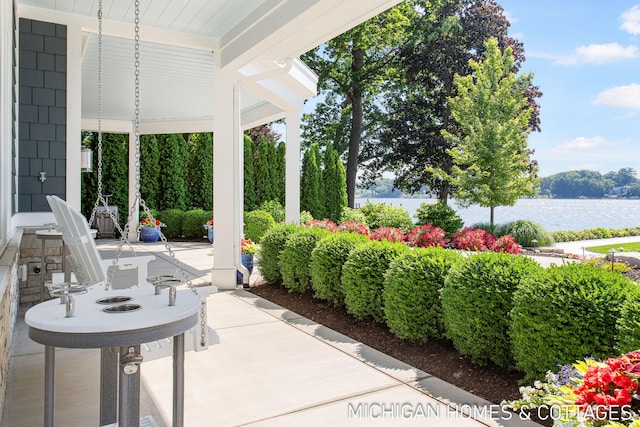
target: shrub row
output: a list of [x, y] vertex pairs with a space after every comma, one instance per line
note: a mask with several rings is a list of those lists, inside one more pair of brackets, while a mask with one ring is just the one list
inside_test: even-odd
[[[184, 211], [177, 209], [171, 209], [160, 211], [151, 209], [150, 212], [153, 217], [164, 224], [162, 231], [166, 238], [171, 239], [181, 237], [193, 238], [206, 237], [207, 232], [204, 226], [211, 218], [211, 212], [200, 209], [193, 209], [188, 211]], [[263, 210], [257, 210], [244, 213], [244, 237], [258, 243], [262, 236], [267, 230], [276, 224], [271, 214]], [[143, 212], [142, 218], [147, 217]]]
[[448, 338], [460, 353], [469, 356], [473, 362], [482, 365], [489, 363], [522, 371], [528, 379], [541, 379], [547, 371], [588, 356], [600, 358], [637, 349], [640, 345], [640, 307], [638, 286], [620, 274], [587, 264], [568, 264], [544, 269], [530, 258], [510, 254], [485, 252], [463, 257], [457, 252], [439, 247], [411, 248], [402, 242], [372, 241], [356, 233], [333, 233], [323, 229], [277, 225], [265, 233], [260, 253], [262, 273], [268, 282], [284, 284], [290, 291], [313, 292], [314, 297], [342, 305], [357, 318], [386, 323], [392, 333], [400, 338], [423, 342], [433, 339]]
[[561, 231], [549, 232], [555, 242], [566, 242], [584, 240], [598, 239], [618, 237], [635, 236], [640, 235], [640, 227], [631, 227], [633, 228], [615, 229], [594, 228], [576, 231]]

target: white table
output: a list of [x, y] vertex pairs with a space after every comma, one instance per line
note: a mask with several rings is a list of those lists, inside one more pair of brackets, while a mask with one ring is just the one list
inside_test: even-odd
[[[137, 426], [139, 422], [140, 360], [133, 359], [135, 363], [126, 363], [140, 354], [140, 344], [170, 337], [174, 338], [173, 359], [173, 426], [182, 426], [184, 417], [184, 332], [193, 327], [197, 322], [201, 299], [190, 290], [178, 290], [175, 306], [169, 306], [168, 290], [155, 296], [153, 287], [108, 291], [89, 289], [87, 293], [75, 296], [75, 317], [66, 317], [65, 304], [61, 304], [59, 299], [50, 300], [30, 308], [24, 316], [29, 329], [29, 337], [45, 346], [45, 426], [54, 427], [54, 392], [55, 348], [101, 348], [101, 382], [100, 425], [113, 424], [117, 420], [120, 427]], [[104, 312], [105, 307], [120, 307], [124, 304], [139, 305], [140, 309], [133, 311]], [[110, 304], [98, 304], [98, 299], [128, 296], [131, 300]]]

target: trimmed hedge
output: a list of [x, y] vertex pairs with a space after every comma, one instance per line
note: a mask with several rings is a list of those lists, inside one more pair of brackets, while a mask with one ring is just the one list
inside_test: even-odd
[[281, 283], [282, 279], [280, 271], [280, 256], [282, 251], [289, 236], [299, 228], [293, 225], [277, 224], [263, 235], [260, 245], [260, 249], [258, 254], [261, 276], [269, 283]]
[[385, 318], [382, 295], [384, 283], [384, 275], [390, 264], [395, 258], [405, 252], [410, 250], [407, 246], [401, 243], [393, 243], [385, 241], [370, 241], [353, 249], [349, 255], [342, 269], [342, 288], [345, 295], [345, 304], [348, 312], [360, 319], [370, 317], [379, 322], [384, 322]]
[[576, 231], [556, 231], [550, 233], [555, 242], [565, 242], [583, 240], [599, 239], [617, 237], [636, 236], [640, 236], [640, 227], [629, 227], [631, 228], [617, 229], [609, 229], [599, 228], [587, 229]]
[[344, 305], [344, 294], [341, 287], [342, 270], [350, 252], [359, 245], [368, 241], [366, 236], [354, 233], [334, 233], [322, 238], [318, 243], [311, 254], [311, 273], [312, 287], [314, 291], [314, 297], [332, 302], [337, 305]]
[[628, 298], [638, 298], [637, 286], [620, 274], [592, 266], [574, 263], [561, 266], [551, 266], [539, 274], [527, 278], [514, 295], [514, 307], [511, 314], [512, 320], [511, 336], [517, 367], [525, 373], [527, 380], [543, 378], [547, 370], [555, 370], [559, 364], [569, 364], [585, 357], [605, 358], [616, 353], [616, 327], [624, 301]]
[[244, 213], [244, 234], [245, 238], [257, 243], [259, 243], [263, 235], [276, 224], [275, 220], [270, 213], [262, 210], [256, 210]]
[[201, 209], [194, 209], [184, 213], [181, 225], [182, 234], [186, 237], [202, 237], [206, 235], [208, 231], [203, 227], [211, 217], [211, 213], [209, 211], [205, 211]]
[[310, 263], [312, 252], [319, 240], [331, 232], [315, 227], [309, 228], [305, 227], [301, 227], [297, 229], [288, 237], [280, 255], [280, 271], [282, 278], [282, 284], [291, 292], [304, 292], [311, 288], [311, 272]]
[[179, 209], [169, 209], [158, 212], [158, 215], [156, 219], [160, 220], [165, 226], [161, 230], [167, 239], [169, 239], [182, 236], [182, 220], [185, 212]]
[[539, 277], [543, 270], [537, 262], [527, 257], [498, 253], [480, 253], [468, 257], [453, 267], [446, 279], [441, 296], [445, 334], [453, 343], [455, 348], [462, 354], [471, 356], [472, 362], [483, 365], [490, 361], [506, 368], [513, 367], [514, 361], [508, 331], [510, 327], [509, 314], [513, 306], [513, 295], [523, 279], [530, 277]]
[[440, 295], [447, 275], [450, 269], [461, 260], [460, 255], [456, 252], [438, 247], [417, 248], [409, 252], [401, 254], [391, 262], [389, 268], [385, 274], [383, 291], [384, 311], [386, 322], [391, 332], [400, 338], [421, 342], [425, 342], [431, 338], [442, 339], [444, 330]]
[[621, 306], [621, 313], [616, 326], [617, 328], [617, 339], [616, 348], [618, 353], [625, 354], [640, 349], [640, 300], [629, 298], [624, 301]]

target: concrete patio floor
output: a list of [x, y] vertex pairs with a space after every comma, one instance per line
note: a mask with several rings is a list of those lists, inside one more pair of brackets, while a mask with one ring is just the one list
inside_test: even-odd
[[[537, 426], [533, 422], [519, 419], [516, 414], [502, 412], [499, 407], [327, 328], [241, 289], [213, 294], [207, 298], [208, 320], [214, 343], [207, 351], [185, 353], [185, 426], [236, 426], [240, 425], [273, 426], [368, 426], [372, 425], [487, 426]], [[14, 333], [6, 399], [0, 427], [34, 426], [43, 424], [44, 387], [43, 383], [44, 347], [27, 338], [28, 328], [22, 320], [27, 307], [23, 307]], [[56, 353], [56, 426], [96, 426], [99, 421], [99, 350], [58, 349]], [[151, 416], [157, 426], [171, 425], [172, 403], [172, 359], [168, 357], [154, 359], [150, 355], [141, 366], [141, 416]], [[171, 243], [172, 250], [195, 284], [208, 282], [213, 261], [206, 243]], [[176, 271], [163, 245], [157, 244], [134, 244], [139, 253], [152, 252], [158, 258], [150, 265], [149, 274], [171, 274]], [[112, 256], [116, 247], [113, 241], [98, 240], [99, 248], [105, 259]], [[124, 276], [113, 281], [122, 282]]]

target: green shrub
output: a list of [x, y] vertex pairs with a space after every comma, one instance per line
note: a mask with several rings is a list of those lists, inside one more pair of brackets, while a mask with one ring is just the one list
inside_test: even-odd
[[165, 226], [161, 230], [167, 239], [171, 239], [173, 238], [180, 237], [183, 235], [181, 227], [183, 217], [185, 213], [184, 211], [177, 209], [169, 209], [158, 212], [157, 220], [158, 218]]
[[198, 237], [202, 237], [208, 233], [203, 226], [211, 217], [211, 213], [200, 209], [194, 209], [188, 211], [183, 215], [181, 227], [182, 233], [185, 237], [190, 237], [194, 238]]
[[367, 224], [371, 230], [373, 230], [383, 226], [398, 228], [413, 228], [413, 222], [409, 213], [404, 207], [387, 205], [383, 203], [377, 203], [375, 204], [368, 201], [364, 205], [360, 210], [365, 216]]
[[417, 220], [417, 225], [425, 225], [430, 223], [435, 226], [439, 227], [449, 234], [459, 231], [464, 226], [464, 221], [457, 215], [455, 210], [449, 206], [441, 202], [431, 203], [421, 203], [414, 216]]
[[362, 211], [358, 209], [348, 208], [350, 207], [344, 207], [342, 210], [339, 221], [340, 224], [345, 222], [352, 221], [368, 225], [366, 221], [366, 217]]
[[517, 367], [525, 373], [527, 380], [542, 378], [548, 370], [556, 370], [558, 364], [569, 364], [585, 357], [605, 358], [615, 353], [616, 335], [615, 331], [623, 303], [627, 297], [637, 295], [636, 286], [628, 279], [617, 273], [592, 266], [573, 263], [565, 265], [548, 267], [542, 274], [527, 278], [514, 295], [514, 307], [511, 314], [512, 326], [510, 333]]
[[513, 306], [513, 294], [524, 278], [535, 277], [542, 271], [542, 267], [531, 258], [501, 253], [480, 253], [466, 258], [451, 269], [445, 281], [441, 296], [445, 334], [453, 343], [456, 349], [462, 354], [471, 356], [473, 362], [484, 366], [489, 360], [505, 368], [513, 367], [514, 362], [508, 332], [510, 325], [509, 314]]
[[534, 222], [526, 220], [518, 220], [500, 225], [496, 229], [496, 237], [500, 237], [506, 235], [511, 235], [517, 243], [525, 247], [533, 247], [534, 245], [531, 241], [536, 240], [535, 246], [539, 247], [544, 246], [548, 246], [552, 244], [553, 240], [550, 234], [543, 229], [540, 225]]
[[301, 211], [300, 214], [300, 225], [305, 224], [309, 221], [313, 220], [314, 219], [312, 215], [307, 211]]
[[253, 241], [259, 243], [263, 235], [271, 228], [275, 225], [274, 219], [269, 212], [261, 210], [253, 210], [255, 211], [245, 212], [244, 217], [244, 232], [245, 238]]
[[265, 279], [267, 283], [279, 283], [283, 280], [280, 271], [280, 258], [281, 252], [284, 247], [288, 237], [296, 231], [298, 227], [291, 225], [277, 224], [266, 232], [262, 237], [258, 254], [261, 275]]
[[315, 227], [310, 228], [304, 227], [300, 227], [289, 236], [280, 255], [280, 270], [283, 285], [291, 292], [304, 292], [311, 288], [311, 272], [310, 263], [312, 252], [319, 240], [331, 232]]
[[271, 200], [263, 202], [258, 209], [269, 213], [277, 224], [285, 221], [286, 212], [283, 206], [276, 200]]
[[615, 237], [636, 236], [640, 235], [640, 227], [636, 227], [634, 228], [628, 228], [611, 230], [600, 228], [588, 229], [576, 231], [559, 231], [551, 232], [550, 234], [555, 242], [568, 242], [572, 241], [596, 239]]
[[314, 297], [332, 302], [337, 305], [344, 305], [344, 294], [341, 287], [342, 269], [351, 250], [359, 245], [368, 241], [367, 237], [363, 235], [352, 233], [332, 233], [321, 239], [317, 244], [311, 255], [311, 273], [312, 287], [314, 291]]
[[459, 254], [453, 251], [437, 247], [417, 248], [411, 251], [400, 255], [392, 261], [385, 274], [383, 295], [384, 307], [386, 322], [392, 333], [402, 339], [424, 342], [432, 338], [443, 338], [443, 332], [442, 307], [440, 301], [440, 293], [444, 285], [445, 278], [450, 269], [461, 259]]
[[369, 241], [353, 249], [349, 255], [342, 269], [342, 287], [345, 297], [345, 304], [348, 312], [360, 319], [370, 317], [379, 322], [385, 322], [382, 293], [384, 284], [384, 275], [392, 261], [402, 253], [410, 250], [407, 246], [401, 243], [393, 243], [385, 241]]
[[486, 231], [489, 233], [494, 234], [496, 230], [497, 227], [494, 223], [493, 227], [490, 223], [482, 222], [480, 223], [476, 223], [466, 228], [471, 229], [477, 229]]
[[640, 349], [640, 301], [636, 298], [627, 298], [621, 305], [621, 313], [616, 325], [617, 338], [616, 347], [617, 352], [624, 354]]

